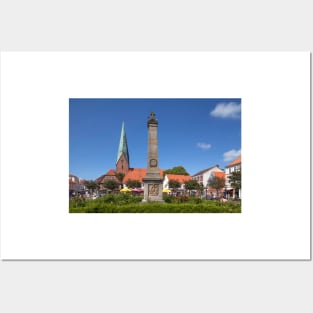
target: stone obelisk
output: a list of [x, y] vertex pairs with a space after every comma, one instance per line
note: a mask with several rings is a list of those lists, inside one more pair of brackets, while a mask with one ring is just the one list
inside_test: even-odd
[[147, 171], [146, 175], [143, 179], [144, 185], [144, 197], [143, 202], [152, 201], [163, 202], [162, 192], [163, 188], [163, 179], [160, 175], [160, 172], [158, 164], [158, 121], [155, 117], [155, 113], [151, 112], [147, 122], [148, 128], [148, 148]]

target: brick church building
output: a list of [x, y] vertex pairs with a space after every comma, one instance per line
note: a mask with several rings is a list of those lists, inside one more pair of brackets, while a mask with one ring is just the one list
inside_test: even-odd
[[[117, 156], [115, 167], [115, 169], [111, 169], [105, 174], [96, 179], [96, 181], [100, 186], [100, 190], [104, 189], [103, 185], [105, 181], [114, 180], [124, 186], [126, 185], [127, 181], [131, 180], [135, 180], [140, 182], [143, 189], [143, 180], [142, 180], [145, 176], [147, 171], [146, 168], [131, 168], [126, 134], [124, 122], [123, 121]], [[161, 178], [163, 175], [163, 170], [160, 170]]]

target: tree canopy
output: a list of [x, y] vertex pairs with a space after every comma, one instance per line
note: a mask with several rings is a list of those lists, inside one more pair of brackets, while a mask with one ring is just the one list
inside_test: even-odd
[[241, 171], [236, 171], [232, 172], [229, 176], [229, 181], [232, 187], [236, 190], [237, 190], [241, 189]]
[[88, 181], [87, 182], [86, 180], [85, 185], [88, 190], [92, 190], [93, 191], [98, 189], [99, 187], [99, 186], [95, 181], [91, 180]]
[[125, 176], [125, 174], [120, 172], [119, 171], [116, 175], [119, 181], [122, 182], [122, 181]]
[[208, 182], [208, 186], [212, 188], [217, 190], [217, 192], [223, 188], [225, 187], [225, 179], [220, 177], [212, 176], [214, 177], [209, 178]]
[[191, 181], [186, 181], [185, 184], [185, 189], [190, 190], [199, 190], [200, 186], [198, 182], [195, 180], [189, 180]]
[[141, 182], [137, 180], [131, 180], [129, 179], [126, 183], [127, 187], [130, 188], [140, 188], [141, 186]]
[[179, 181], [175, 180], [169, 180], [169, 188], [174, 188], [172, 189], [180, 188], [181, 185]]
[[170, 174], [185, 175], [189, 175], [189, 174], [183, 166], [177, 166], [175, 167], [174, 167], [170, 169], [168, 169], [163, 172], [165, 177], [166, 174]]
[[115, 180], [107, 180], [105, 181], [104, 181], [103, 185], [105, 188], [109, 188], [107, 189], [113, 190], [118, 188], [120, 184]]

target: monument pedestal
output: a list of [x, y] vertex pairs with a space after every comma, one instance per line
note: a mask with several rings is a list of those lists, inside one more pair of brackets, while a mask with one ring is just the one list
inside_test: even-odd
[[143, 202], [153, 201], [158, 202], [163, 202], [163, 192], [162, 194], [163, 186], [163, 180], [160, 175], [160, 171], [158, 167], [158, 138], [157, 134], [158, 126], [158, 122], [155, 117], [155, 113], [151, 112], [147, 125], [148, 127], [148, 152], [147, 175], [143, 178], [144, 186], [144, 197]]
[[152, 178], [147, 177], [148, 175], [143, 179], [144, 185], [144, 198], [142, 202], [146, 202], [150, 201], [157, 202], [164, 202], [162, 190], [163, 190], [163, 179], [159, 178], [155, 178], [151, 177]]

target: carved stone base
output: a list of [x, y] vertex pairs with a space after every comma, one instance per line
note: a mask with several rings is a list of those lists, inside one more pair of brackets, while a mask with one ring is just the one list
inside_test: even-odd
[[143, 178], [144, 186], [144, 197], [143, 202], [153, 201], [154, 202], [164, 202], [163, 199], [163, 193], [162, 195], [163, 186], [162, 179], [149, 178], [145, 177], [147, 178]]

